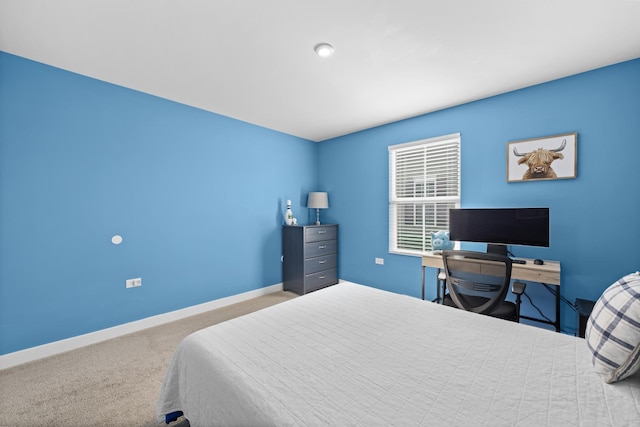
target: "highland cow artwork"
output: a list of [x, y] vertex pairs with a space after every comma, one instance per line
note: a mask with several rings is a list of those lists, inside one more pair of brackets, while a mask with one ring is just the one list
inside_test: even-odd
[[553, 136], [508, 142], [507, 147], [507, 182], [521, 182], [547, 180], [575, 178], [577, 174], [577, 132]]

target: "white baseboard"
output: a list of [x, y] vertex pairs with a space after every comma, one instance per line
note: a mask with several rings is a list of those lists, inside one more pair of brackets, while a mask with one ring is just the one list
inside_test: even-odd
[[69, 338], [3, 355], [0, 356], [0, 370], [10, 368], [22, 364], [100, 342], [174, 321], [254, 298], [283, 290], [283, 284], [281, 283], [197, 305], [124, 324], [90, 333]]

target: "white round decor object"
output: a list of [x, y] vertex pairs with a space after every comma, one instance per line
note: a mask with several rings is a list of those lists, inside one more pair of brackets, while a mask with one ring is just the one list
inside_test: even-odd
[[122, 236], [118, 235], [114, 235], [111, 239], [111, 242], [115, 245], [119, 245], [123, 240]]

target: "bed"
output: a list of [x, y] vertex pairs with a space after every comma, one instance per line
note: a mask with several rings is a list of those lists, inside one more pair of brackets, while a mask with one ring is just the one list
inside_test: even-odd
[[519, 426], [570, 425], [593, 426], [623, 426], [640, 425], [640, 375], [634, 375], [614, 384], [605, 384], [595, 371], [584, 339], [463, 311], [414, 298], [347, 282], [342, 283], [196, 332], [184, 339], [177, 348], [165, 375], [157, 405], [158, 420], [165, 422], [167, 414], [183, 413], [192, 426], [375, 426], [380, 425]]

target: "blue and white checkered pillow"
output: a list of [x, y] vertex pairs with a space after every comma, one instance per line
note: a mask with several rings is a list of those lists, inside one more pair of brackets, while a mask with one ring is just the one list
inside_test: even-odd
[[606, 383], [613, 383], [621, 380], [635, 373], [640, 367], [640, 271], [623, 277], [606, 289], [595, 305], [586, 326], [585, 337], [589, 348], [592, 353], [592, 359], [596, 372], [601, 375]]

